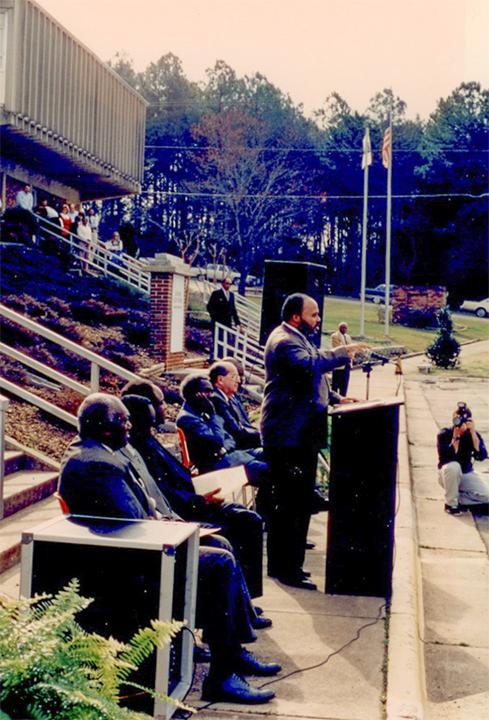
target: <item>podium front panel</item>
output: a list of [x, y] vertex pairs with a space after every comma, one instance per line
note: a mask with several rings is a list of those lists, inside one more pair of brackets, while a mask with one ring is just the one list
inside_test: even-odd
[[332, 415], [331, 464], [329, 495], [330, 505], [328, 521], [328, 534], [326, 564], [326, 593], [390, 597], [393, 555], [399, 420], [399, 402], [356, 409], [345, 405], [345, 413], [339, 407]]
[[[198, 558], [198, 530], [195, 524], [142, 521], [131, 522], [95, 521], [93, 526], [85, 519], [81, 525], [68, 515], [38, 527], [23, 536], [21, 579], [21, 594], [27, 597], [42, 593], [55, 594], [75, 578], [80, 582], [80, 594], [94, 600], [76, 619], [85, 630], [126, 642], [140, 629], [150, 625], [151, 620], [185, 620], [188, 627], [193, 628], [195, 616], [196, 578]], [[141, 684], [178, 699], [183, 698], [190, 686], [192, 674], [192, 640], [189, 632], [182, 631], [163, 649], [154, 652], [141, 666], [132, 679]], [[175, 709], [172, 705], [136, 692], [126, 702], [127, 706], [156, 718], [170, 718]]]

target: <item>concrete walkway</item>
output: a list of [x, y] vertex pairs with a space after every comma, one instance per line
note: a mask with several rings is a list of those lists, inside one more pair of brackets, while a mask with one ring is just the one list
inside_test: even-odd
[[[306, 565], [319, 588], [318, 592], [299, 591], [266, 578], [264, 597], [259, 601], [274, 624], [270, 630], [260, 631], [257, 643], [250, 647], [260, 658], [281, 661], [284, 671], [272, 682], [253, 678], [254, 686], [270, 685], [278, 695], [274, 701], [258, 707], [217, 704], [208, 707], [199, 700], [200, 677], [206, 666], [198, 665], [195, 688], [187, 701], [199, 710], [198, 719], [255, 720], [259, 718], [338, 720], [484, 720], [489, 717], [489, 571], [486, 545], [487, 523], [484, 518], [477, 526], [470, 514], [454, 518], [443, 513], [443, 500], [436, 473], [435, 439], [437, 428], [449, 422], [454, 404], [463, 398], [471, 406], [483, 436], [489, 441], [488, 382], [464, 377], [453, 382], [417, 373], [418, 357], [404, 362], [406, 406], [401, 415], [398, 497], [394, 575], [387, 657], [383, 599], [324, 595], [324, 577], [327, 514], [314, 515], [309, 538], [316, 543], [316, 549], [308, 552]], [[399, 383], [392, 364], [373, 369], [369, 397], [394, 397]], [[358, 370], [352, 374], [350, 394], [365, 399], [366, 376]], [[2, 590], [16, 594], [17, 577], [14, 571], [2, 579]]]

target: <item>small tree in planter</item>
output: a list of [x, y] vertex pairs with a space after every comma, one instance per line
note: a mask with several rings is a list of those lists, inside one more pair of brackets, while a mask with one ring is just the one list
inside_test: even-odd
[[435, 365], [446, 369], [457, 367], [460, 350], [460, 345], [453, 335], [453, 324], [450, 312], [447, 306], [443, 306], [436, 314], [439, 327], [434, 342], [426, 349], [425, 353]]
[[79, 583], [74, 580], [54, 597], [45, 595], [31, 599], [5, 600], [0, 603], [0, 720], [13, 720], [17, 718], [39, 720], [146, 720], [149, 716], [119, 706], [117, 701], [122, 688], [134, 687], [154, 695], [153, 691], [131, 682], [128, 678], [154, 650], [168, 642], [183, 627], [180, 622], [165, 623], [153, 620], [150, 627], [140, 630], [127, 644], [92, 633], [85, 632], [75, 621], [75, 616], [89, 605], [91, 601], [78, 595]]

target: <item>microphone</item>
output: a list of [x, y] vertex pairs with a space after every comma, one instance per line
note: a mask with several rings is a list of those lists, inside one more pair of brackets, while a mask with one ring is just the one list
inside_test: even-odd
[[371, 350], [370, 355], [372, 359], [380, 361], [383, 365], [389, 363], [389, 358], [386, 357]]

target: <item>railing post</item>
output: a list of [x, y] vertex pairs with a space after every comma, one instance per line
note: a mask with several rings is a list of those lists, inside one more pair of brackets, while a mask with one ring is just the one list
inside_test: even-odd
[[100, 385], [99, 381], [100, 377], [100, 367], [94, 362], [91, 363], [90, 382], [91, 392], [98, 392]]
[[5, 420], [6, 412], [9, 402], [9, 400], [5, 397], [0, 395], [0, 518], [3, 518], [4, 514], [4, 496], [3, 492], [5, 467], [5, 451], [6, 447], [5, 440]]

